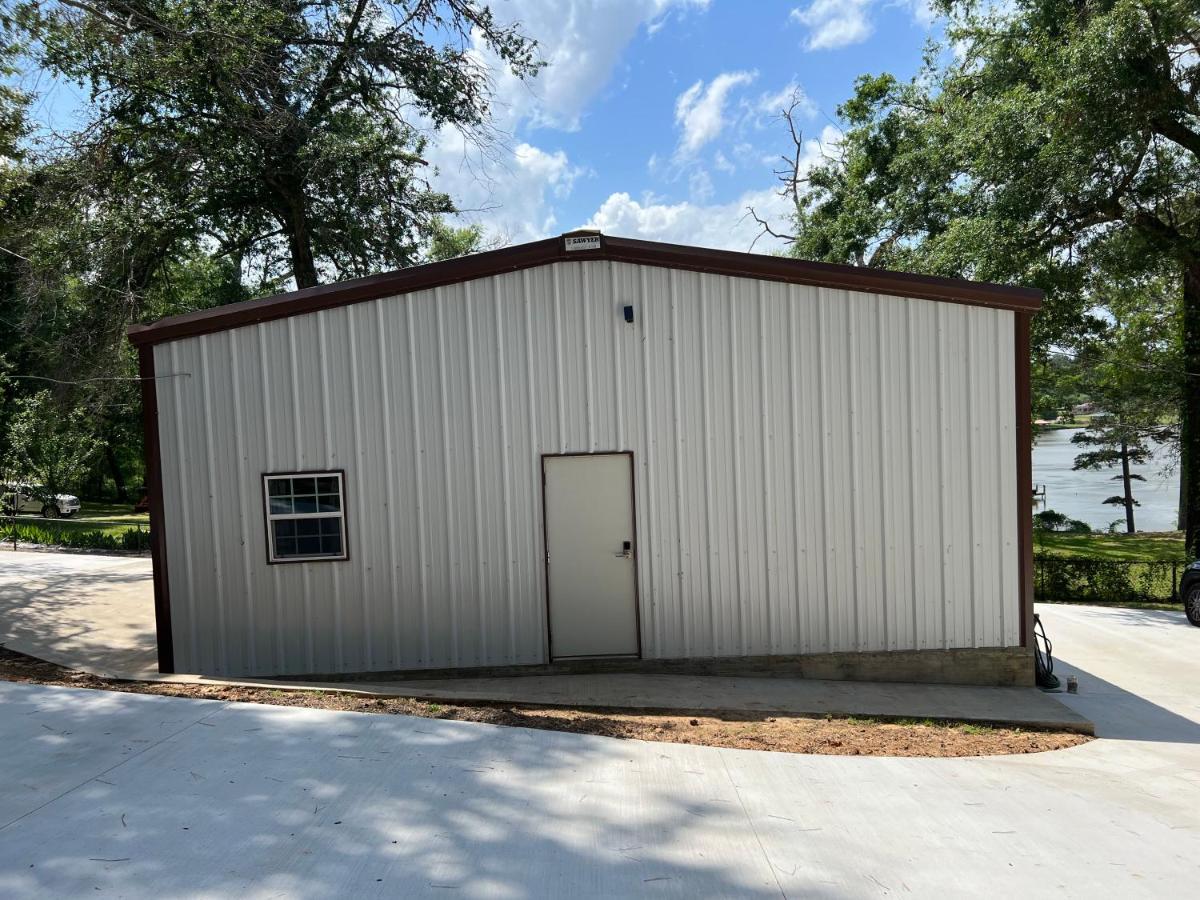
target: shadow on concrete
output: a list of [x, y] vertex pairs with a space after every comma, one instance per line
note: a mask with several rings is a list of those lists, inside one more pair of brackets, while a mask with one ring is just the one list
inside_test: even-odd
[[1124, 740], [1200, 744], [1200, 724], [1150, 701], [1136, 693], [1123, 688], [1065, 660], [1055, 657], [1054, 672], [1065, 687], [1068, 675], [1075, 675], [1079, 682], [1081, 693], [1072, 696], [1067, 694], [1055, 695], [1069, 706], [1092, 720], [1097, 737]]
[[[154, 674], [157, 670], [157, 658], [151, 575], [148, 563], [132, 569], [124, 559], [72, 557], [64, 561], [59, 554], [20, 553], [0, 556], [0, 645], [56, 663], [101, 674]], [[37, 556], [48, 557], [44, 563]]]
[[[90, 776], [43, 814], [27, 812], [0, 824], [0, 892], [10, 896], [77, 896], [97, 890], [166, 896], [272, 894], [300, 897], [434, 896], [541, 897], [564, 896], [779, 896], [782, 890], [726, 773], [720, 791], [693, 792], [638, 769], [622, 742], [476, 724], [397, 717], [372, 717], [186, 700], [201, 705], [168, 733], [130, 739], [128, 761], [107, 771], [101, 763], [78, 766]], [[27, 723], [29, 737], [67, 759], [78, 734], [116, 731], [124, 709], [81, 704], [73, 691], [10, 694], [6, 722]], [[722, 767], [720, 754], [673, 746], [662, 751], [687, 760], [684, 769]], [[814, 897], [842, 895], [814, 874], [802, 893]], [[164, 704], [141, 715], [179, 714], [179, 699], [139, 698]], [[871, 871], [877, 853], [864, 845], [860, 865]], [[822, 836], [797, 830], [796, 841], [820, 842]]]

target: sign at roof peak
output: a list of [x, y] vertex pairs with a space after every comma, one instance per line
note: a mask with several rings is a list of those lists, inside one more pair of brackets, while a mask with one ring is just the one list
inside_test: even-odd
[[601, 249], [601, 236], [598, 234], [585, 234], [585, 235], [564, 236], [564, 251], [597, 250]]

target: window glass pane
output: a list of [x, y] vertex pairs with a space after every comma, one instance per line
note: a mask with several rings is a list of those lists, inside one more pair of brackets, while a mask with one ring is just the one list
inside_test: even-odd
[[340, 535], [336, 536], [325, 536], [320, 539], [322, 552], [329, 555], [342, 555], [342, 544]]
[[291, 514], [293, 510], [292, 502], [290, 497], [270, 497], [270, 511], [272, 515], [287, 514]]
[[315, 485], [317, 480], [312, 477], [297, 477], [292, 479], [292, 493], [298, 495], [302, 494], [311, 495], [317, 493]]
[[330, 495], [324, 494], [318, 497], [318, 511], [325, 512], [335, 512], [340, 511], [340, 499], [338, 495], [334, 494]]
[[315, 536], [320, 534], [320, 529], [321, 519], [300, 519], [294, 521], [296, 529], [296, 535], [300, 537], [307, 536]]
[[298, 514], [317, 512], [317, 502], [315, 496], [307, 495], [298, 495], [293, 498], [294, 512]]
[[321, 553], [320, 537], [299, 537], [296, 541], [298, 555], [317, 555]]
[[316, 479], [316, 492], [323, 494], [337, 494], [339, 490], [339, 478], [336, 476], [323, 476]]
[[268, 481], [268, 492], [269, 496], [284, 496], [291, 493], [291, 479], [287, 478], [270, 478]]
[[320, 524], [320, 533], [325, 536], [338, 536], [341, 532], [341, 519], [331, 517], [317, 520]]
[[275, 520], [272, 524], [276, 538], [293, 537], [295, 534], [295, 520]]
[[296, 541], [292, 538], [277, 538], [275, 544], [275, 554], [277, 558], [292, 556], [296, 556]]

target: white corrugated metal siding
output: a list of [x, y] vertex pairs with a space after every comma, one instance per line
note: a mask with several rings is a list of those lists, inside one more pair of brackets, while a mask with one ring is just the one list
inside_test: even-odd
[[[634, 452], [643, 654], [658, 658], [1017, 645], [1019, 641], [1013, 312], [600, 261], [562, 263], [157, 345], [157, 372], [188, 374], [161, 382], [159, 406], [166, 535], [177, 669], [218, 674], [300, 673], [535, 663], [546, 661], [540, 453], [629, 450]], [[261, 488], [263, 472], [344, 468], [350, 560], [267, 566]], [[637, 310], [632, 326], [620, 314], [626, 303]]]

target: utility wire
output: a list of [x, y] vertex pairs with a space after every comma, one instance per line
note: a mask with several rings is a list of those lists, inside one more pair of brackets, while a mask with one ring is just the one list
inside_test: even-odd
[[188, 372], [182, 372], [148, 377], [128, 376], [121, 376], [99, 377], [77, 380], [62, 380], [49, 377], [32, 375], [20, 375], [4, 376], [13, 380], [35, 380], [49, 382], [62, 385], [79, 385], [96, 382], [134, 382], [160, 380], [182, 377], [191, 377], [192, 373]]

